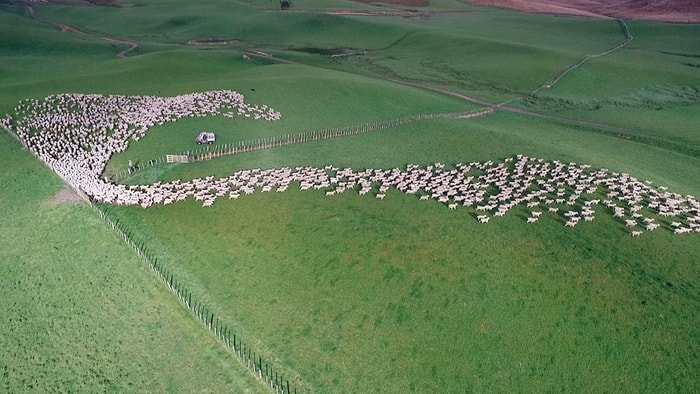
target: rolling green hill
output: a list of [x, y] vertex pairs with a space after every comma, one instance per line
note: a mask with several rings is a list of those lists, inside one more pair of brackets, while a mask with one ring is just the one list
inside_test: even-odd
[[[243, 0], [226, 2], [138, 1], [107, 7], [72, 4], [34, 6], [35, 20], [26, 7], [0, 4], [0, 119], [22, 100], [64, 93], [165, 96], [224, 89], [241, 92], [249, 103], [270, 106], [283, 114], [277, 123], [219, 116], [183, 119], [153, 127], [148, 135], [113, 157], [104, 173], [110, 175], [125, 170], [129, 160], [140, 162], [195, 148], [193, 139], [200, 130], [214, 130], [220, 144], [428, 115], [468, 112], [485, 107], [473, 99], [509, 106], [478, 118], [423, 120], [376, 132], [262, 150], [190, 164], [155, 165], [123, 180], [132, 184], [225, 177], [244, 169], [306, 166], [388, 170], [413, 165], [498, 161], [521, 154], [547, 161], [573, 162], [627, 174], [682, 195], [700, 195], [700, 140], [695, 129], [700, 116], [697, 71], [698, 26], [628, 21], [634, 40], [610, 54], [589, 60], [548, 89], [539, 88], [559, 71], [587, 55], [601, 53], [626, 39], [617, 21], [529, 15], [441, 0], [418, 10], [343, 1], [295, 1], [291, 11], [278, 11], [277, 2]], [[568, 391], [686, 392], [698, 390], [700, 306], [697, 234], [673, 235], [671, 223], [659, 217], [665, 228], [636, 237], [601, 204], [595, 221], [565, 229], [563, 214], [550, 214], [533, 224], [525, 223], [530, 211], [520, 204], [505, 216], [480, 225], [474, 207], [454, 209], [390, 189], [383, 200], [351, 191], [330, 197], [323, 190], [302, 191], [295, 184], [286, 193], [260, 193], [217, 201], [211, 209], [194, 200], [150, 207], [100, 206], [274, 369], [283, 372], [300, 392], [413, 392]], [[7, 304], [0, 340], [4, 353], [0, 391], [261, 392], [266, 387], [201, 324], [87, 205], [55, 202], [63, 184], [9, 136], [0, 134], [0, 213], [0, 292]], [[139, 45], [122, 59], [115, 56], [128, 46], [104, 38], [132, 41]], [[71, 26], [79, 31], [61, 31], [53, 22]]]

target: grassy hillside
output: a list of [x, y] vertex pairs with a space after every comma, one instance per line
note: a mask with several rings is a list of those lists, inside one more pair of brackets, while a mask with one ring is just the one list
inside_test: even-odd
[[[419, 202], [414, 198], [390, 193], [381, 203], [351, 194], [330, 198], [315, 194], [291, 192], [256, 196], [202, 211], [196, 203], [141, 212], [139, 207], [126, 211], [132, 228], [157, 237], [171, 268], [209, 298], [217, 313], [231, 323], [242, 336], [258, 340], [264, 353], [276, 356], [282, 364], [299, 372], [313, 388], [321, 392], [460, 391], [470, 387], [477, 391], [509, 391], [517, 388], [577, 391], [623, 385], [633, 391], [652, 391], [665, 387], [680, 390], [694, 385], [696, 342], [697, 298], [692, 279], [698, 275], [693, 256], [698, 252], [695, 240], [664, 233], [652, 234], [640, 244], [608, 218], [567, 233], [559, 222], [548, 218], [531, 228], [515, 215], [488, 226], [480, 226], [464, 211], [456, 214], [439, 205]], [[188, 215], [187, 208], [200, 210]]]
[[[242, 336], [255, 339], [264, 354], [300, 374], [309, 386], [321, 392], [384, 392], [388, 391], [457, 392], [466, 387], [478, 391], [509, 391], [518, 388], [577, 391], [623, 385], [641, 391], [693, 385], [694, 346], [687, 347], [699, 333], [687, 326], [697, 320], [697, 295], [692, 284], [698, 273], [694, 257], [700, 250], [694, 236], [680, 237], [667, 233], [646, 234], [643, 242], [630, 238], [627, 229], [602, 211], [597, 221], [569, 231], [554, 216], [534, 225], [525, 224], [525, 209], [486, 225], [477, 224], [469, 210], [449, 211], [442, 205], [390, 191], [383, 201], [351, 192], [329, 198], [318, 192], [288, 191], [218, 201], [212, 209], [203, 209], [197, 201], [153, 208], [110, 208], [140, 238], [158, 240], [150, 244], [171, 269], [193, 286]], [[172, 168], [160, 179], [187, 179], [204, 174], [223, 176], [240, 168], [334, 164], [356, 168], [395, 168], [405, 164], [485, 160], [518, 152], [568, 161], [590, 160], [619, 170], [634, 168], [634, 174], [695, 194], [698, 188], [684, 181], [689, 177], [686, 159], [605, 135], [539, 121], [525, 121], [513, 115], [497, 115], [476, 120], [429, 122], [380, 133], [253, 153]], [[585, 138], [586, 146], [575, 142]]]
[[597, 121], [618, 126], [652, 144], [661, 145], [666, 142], [669, 149], [695, 157], [700, 157], [700, 147], [694, 125], [700, 113], [700, 85], [697, 78], [700, 38], [700, 28], [696, 25], [668, 25], [645, 22], [628, 23], [634, 39], [629, 45], [607, 56], [592, 60], [569, 74], [551, 90], [538, 92], [535, 96], [525, 98], [529, 108], [576, 118]]
[[62, 391], [93, 392], [150, 392], [157, 391], [180, 392], [264, 392], [263, 388], [187, 312], [126, 245], [122, 243], [84, 203], [57, 203], [53, 197], [65, 186], [5, 132], [0, 137], [0, 182], [4, 185], [0, 200], [2, 253], [0, 257], [0, 293], [4, 304], [3, 322], [0, 326], [0, 344], [4, 355], [0, 364], [0, 390], [8, 393]]
[[[36, 6], [37, 16], [79, 28], [86, 35], [60, 31], [54, 26], [30, 18], [26, 8], [0, 4], [0, 82], [0, 114], [10, 113], [19, 100], [69, 92], [166, 96], [220, 89], [239, 90], [249, 103], [269, 105], [282, 113], [282, 120], [273, 123], [220, 117], [185, 119], [159, 126], [111, 160], [106, 174], [122, 171], [130, 160], [141, 161], [190, 149], [199, 130], [215, 130], [221, 143], [429, 114], [469, 111], [479, 107], [459, 98], [393, 82], [403, 79], [495, 102], [516, 99], [509, 104], [534, 111], [617, 126], [600, 127], [501, 111], [476, 119], [423, 121], [379, 132], [260, 151], [192, 164], [157, 166], [137, 173], [131, 183], [230, 175], [239, 169], [330, 165], [359, 169], [496, 160], [519, 154], [625, 172], [682, 194], [700, 195], [700, 140], [694, 130], [700, 115], [697, 91], [698, 26], [629, 23], [635, 41], [612, 54], [589, 61], [548, 90], [534, 91], [561, 69], [589, 54], [602, 52], [625, 39], [616, 21], [526, 15], [437, 0], [420, 15], [359, 17], [324, 14], [327, 9], [386, 11], [395, 7], [364, 5], [349, 1], [295, 1], [292, 12], [277, 12], [275, 2], [244, 1], [227, 2], [139, 1], [116, 7]], [[151, 208], [107, 207], [168, 269], [259, 354], [288, 376], [300, 376], [299, 390], [321, 392], [606, 391], [613, 387], [632, 392], [692, 391], [698, 387], [700, 328], [696, 234], [676, 236], [666, 229], [634, 238], [600, 206], [596, 221], [564, 229], [561, 215], [548, 215], [534, 225], [524, 222], [529, 213], [522, 207], [486, 225], [476, 223], [472, 209], [449, 210], [443, 205], [390, 190], [382, 201], [352, 192], [327, 198], [322, 191], [301, 192], [292, 188], [287, 193], [258, 193], [203, 209], [196, 200]], [[63, 185], [6, 134], [0, 135], [1, 228], [0, 291], [8, 306], [0, 342], [5, 354], [0, 391], [260, 392], [258, 382], [186, 312], [148, 269], [83, 205], [56, 205], [50, 201]], [[113, 36], [139, 43], [123, 60], [115, 55], [126, 47], [100, 38]], [[227, 41], [219, 45], [191, 45], [202, 38]], [[242, 56], [259, 50], [279, 58]]]

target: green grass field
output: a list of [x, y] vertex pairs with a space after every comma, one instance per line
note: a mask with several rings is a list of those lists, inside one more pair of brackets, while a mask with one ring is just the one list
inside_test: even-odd
[[[322, 192], [292, 192], [263, 194], [218, 202], [210, 209], [202, 209], [198, 202], [149, 209], [115, 208], [110, 210], [142, 238], [159, 240], [151, 244], [174, 271], [197, 289], [243, 336], [265, 345], [265, 352], [307, 379], [307, 384], [321, 391], [387, 391], [452, 392], [471, 387], [475, 391], [505, 391], [514, 388], [557, 390], [599, 390], [624, 385], [632, 391], [694, 384], [689, 370], [663, 367], [670, 359], [693, 363], [695, 347], [679, 347], [669, 359], [659, 355], [667, 338], [690, 344], [698, 333], [678, 321], [695, 321], [697, 296], [687, 278], [697, 277], [698, 240], [666, 234], [648, 234], [643, 243], [631, 238], [623, 225], [607, 217], [570, 232], [552, 217], [534, 226], [524, 223], [525, 211], [488, 226], [477, 224], [467, 211], [455, 213], [434, 202], [419, 202], [418, 198], [390, 192], [382, 202], [352, 193], [326, 198]], [[660, 152], [594, 133], [587, 135], [587, 147], [568, 146], [582, 131], [518, 119], [511, 114], [460, 123], [441, 122], [421, 124], [374, 135], [256, 153], [172, 168], [164, 179], [188, 178], [193, 172], [223, 175], [224, 169], [333, 163], [339, 166], [392, 168], [404, 164], [407, 156], [422, 164], [437, 156], [447, 162], [464, 161], [464, 147], [472, 147], [468, 157], [479, 160], [521, 150], [532, 155], [553, 154], [565, 161], [585, 158], [620, 169], [631, 167], [633, 154], [651, 158]], [[688, 175], [681, 156], [674, 164], [669, 154], [634, 171], [679, 188]], [[317, 151], [315, 158], [302, 161], [303, 152]], [[683, 313], [669, 318], [669, 305]], [[695, 185], [684, 190], [697, 193]], [[599, 156], [586, 153], [595, 149]]]
[[[229, 175], [241, 169], [331, 165], [359, 169], [496, 160], [519, 154], [625, 172], [682, 194], [700, 195], [700, 139], [695, 131], [700, 112], [697, 89], [698, 26], [628, 22], [634, 41], [620, 50], [585, 63], [548, 90], [534, 91], [564, 67], [589, 54], [601, 52], [625, 40], [616, 21], [528, 15], [437, 0], [426, 10], [461, 11], [418, 18], [325, 15], [319, 9], [387, 10], [392, 7], [364, 5], [348, 1], [295, 1], [293, 12], [276, 12], [276, 2], [245, 1], [196, 3], [143, 1], [118, 7], [36, 6], [37, 16], [75, 27], [89, 34], [68, 33], [31, 18], [25, 8], [0, 4], [0, 58], [11, 60], [0, 62], [0, 114], [11, 113], [19, 100], [69, 92], [166, 96], [220, 89], [240, 91], [249, 103], [268, 105], [282, 113], [282, 120], [273, 123], [220, 117], [185, 119], [158, 127], [110, 161], [105, 176], [124, 170], [129, 159], [140, 162], [193, 148], [198, 130], [216, 130], [219, 143], [397, 119], [416, 115], [472, 111], [480, 106], [453, 97], [391, 81], [397, 79], [441, 88], [495, 103], [515, 99], [509, 105], [541, 113], [616, 126], [603, 128], [501, 111], [475, 119], [423, 121], [373, 133], [265, 150], [191, 164], [159, 165], [139, 172], [126, 182], [139, 183]], [[292, 187], [286, 193], [258, 193], [205, 208], [197, 200], [155, 207], [104, 207], [215, 314], [303, 392], [479, 392], [556, 391], [691, 392], [699, 389], [700, 302], [697, 234], [675, 235], [665, 229], [633, 238], [622, 224], [600, 210], [597, 220], [568, 229], [552, 214], [533, 225], [525, 222], [528, 212], [521, 207], [486, 225], [476, 223], [470, 209], [449, 210], [443, 205], [390, 190], [384, 201], [350, 192], [332, 197]], [[7, 304], [0, 343], [4, 353], [0, 391], [259, 392], [266, 388], [204, 328], [88, 206], [50, 203], [63, 184], [8, 135], [0, 135], [1, 293]], [[126, 46], [99, 40], [100, 35], [132, 40], [140, 45], [123, 60], [114, 56]], [[231, 41], [223, 46], [195, 46], [186, 43], [208, 38]], [[295, 64], [241, 54], [260, 50]], [[344, 57], [326, 56], [340, 49], [363, 54]]]
[[216, 392], [223, 391], [246, 392], [265, 392], [264, 387], [255, 381], [219, 343], [208, 335], [125, 244], [118, 242], [114, 235], [86, 204], [68, 205], [53, 202], [54, 195], [64, 187], [62, 182], [4, 132], [0, 137], [0, 181], [3, 186], [0, 202], [3, 224], [0, 228], [2, 248], [0, 288], [4, 309], [0, 333], [2, 351], [0, 390], [9, 393], [34, 392]]

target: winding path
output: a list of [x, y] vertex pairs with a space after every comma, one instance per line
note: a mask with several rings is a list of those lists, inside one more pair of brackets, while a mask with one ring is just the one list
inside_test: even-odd
[[394, 79], [389, 80], [396, 83], [397, 83], [420, 88], [459, 98], [472, 103], [487, 106], [491, 108], [508, 112], [524, 115], [543, 118], [557, 121], [567, 123], [608, 129], [623, 130], [622, 128], [606, 124], [580, 120], [552, 115], [548, 115], [504, 105], [504, 103], [499, 104], [489, 102], [471, 97], [455, 92], [427, 85]]
[[[529, 116], [542, 118], [565, 123], [618, 131], [625, 129], [618, 127], [607, 124], [544, 114], [505, 105], [508, 102], [519, 99], [517, 97], [502, 103], [494, 103], [471, 97], [452, 91], [423, 84], [396, 79], [388, 79], [392, 82], [419, 88], [458, 98], [472, 103], [488, 107], [488, 112], [499, 110]], [[128, 45], [126, 49], [117, 53], [116, 57], [125, 58], [127, 54], [139, 46], [136, 42], [115, 38], [96, 35], [81, 31], [73, 27], [36, 16], [33, 5], [25, 6], [33, 19], [58, 27], [61, 32], [69, 31], [74, 33], [97, 38], [107, 42]], [[588, 55], [572, 65], [567, 67], [535, 91], [545, 88], [550, 88], [569, 72], [577, 68], [590, 59], [606, 55], [626, 45], [633, 40], [626, 23], [622, 20], [618, 20], [625, 36], [625, 40], [616, 46], [598, 54]], [[256, 57], [293, 65], [307, 65], [302, 63], [284, 59], [259, 51], [247, 51], [243, 53], [250, 57]]]
[[90, 37], [94, 37], [107, 42], [128, 45], [128, 48], [117, 53], [116, 56], [119, 58], [125, 58], [128, 53], [134, 50], [138, 47], [138, 43], [131, 41], [111, 37], [99, 36], [82, 31], [70, 26], [43, 18], [36, 16], [34, 6], [28, 4], [26, 7], [32, 19], [55, 26], [62, 32], [70, 32]]
[[577, 62], [568, 66], [558, 73], [551, 79], [534, 92], [540, 89], [550, 89], [562, 78], [568, 73], [572, 71], [591, 59], [603, 56], [611, 53], [623, 47], [633, 40], [635, 38], [630, 33], [628, 28], [624, 20], [618, 20], [618, 22], [621, 26], [626, 39], [616, 46], [598, 54], [593, 54], [585, 56]]
[[[602, 123], [586, 121], [563, 117], [543, 114], [513, 107], [506, 106], [505, 103], [514, 99], [501, 103], [494, 103], [461, 94], [450, 90], [434, 87], [429, 85], [411, 82], [392, 78], [388, 80], [391, 82], [419, 88], [458, 98], [470, 102], [474, 104], [486, 106], [491, 110], [499, 110], [524, 115], [548, 119], [566, 123], [615, 130], [623, 130], [622, 128]], [[244, 52], [249, 56], [262, 58], [287, 64], [300, 65], [305, 65], [305, 64], [287, 60], [265, 53], [264, 52]]]

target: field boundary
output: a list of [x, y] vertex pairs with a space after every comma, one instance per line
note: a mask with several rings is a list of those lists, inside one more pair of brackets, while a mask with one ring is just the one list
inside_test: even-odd
[[189, 162], [189, 157], [186, 155], [166, 155], [166, 162], [169, 163], [185, 163]]
[[458, 93], [453, 91], [419, 83], [395, 79], [391, 79], [392, 82], [415, 87], [432, 91], [445, 95], [456, 97], [469, 102], [486, 106], [494, 110], [500, 110], [517, 114], [543, 118], [568, 124], [572, 124], [621, 131], [625, 129], [615, 126], [601, 123], [545, 114], [531, 111], [514, 107], [506, 106], [508, 102], [520, 99], [522, 97], [516, 97], [501, 103], [493, 103], [481, 100]]
[[[135, 251], [137, 256], [160, 278], [185, 306], [189, 312], [193, 315], [221, 342], [236, 356], [241, 363], [276, 394], [286, 394], [297, 393], [300, 377], [296, 376], [296, 382], [290, 383], [289, 378], [258, 354], [251, 347], [232, 331], [228, 325], [218, 317], [202, 302], [193, 297], [193, 293], [179, 280], [171, 273], [165, 267], [146, 247], [144, 242], [135, 241], [131, 233], [117, 220], [111, 218], [105, 210], [93, 202], [91, 198], [56, 171], [52, 171], [57, 175], [111, 228], [113, 232]], [[32, 149], [25, 149], [48, 168], [52, 168], [38, 155]], [[0, 124], [1, 128], [6, 131], [26, 147], [23, 141], [4, 125]]]
[[251, 141], [243, 141], [239, 144], [231, 144], [217, 145], [215, 150], [193, 155], [193, 161], [205, 161], [218, 157], [296, 144], [361, 134], [387, 129], [423, 120], [438, 119], [466, 119], [485, 115], [494, 112], [493, 107], [466, 113], [432, 114], [418, 115], [406, 118], [365, 124], [366, 125], [343, 128], [332, 128], [264, 138]]
[[553, 77], [534, 92], [534, 93], [541, 89], [550, 89], [567, 74], [579, 67], [589, 60], [595, 58], [604, 56], [613, 52], [623, 47], [633, 40], [635, 38], [630, 34], [629, 29], [624, 20], [618, 19], [617, 21], [620, 25], [623, 31], [625, 38], [621, 43], [601, 53], [586, 55], [578, 61], [568, 66], [556, 73]]
[[[242, 141], [228, 144], [208, 145], [176, 154], [171, 154], [147, 160], [144, 165], [138, 164], [127, 170], [119, 172], [111, 176], [109, 180], [117, 182], [127, 178], [135, 172], [161, 164], [180, 163], [190, 163], [210, 160], [218, 157], [227, 156], [302, 143], [362, 134], [391, 128], [415, 122], [436, 119], [468, 119], [490, 114], [495, 112], [494, 106], [488, 108], [465, 112], [433, 114], [424, 114], [387, 121], [382, 121], [356, 126], [329, 128]], [[174, 159], [180, 157], [179, 161]]]
[[85, 32], [77, 29], [71, 26], [36, 16], [34, 5], [27, 5], [25, 6], [29, 13], [30, 17], [34, 20], [54, 26], [58, 28], [62, 32], [68, 31], [77, 34], [95, 38], [104, 41], [112, 43], [127, 45], [129, 47], [115, 54], [119, 58], [126, 58], [126, 54], [138, 48], [138, 43], [131, 41], [115, 38], [97, 35], [97, 34]]
[[74, 189], [79, 196], [88, 202], [93, 211], [106, 223], [111, 227], [112, 231], [131, 247], [147, 266], [159, 277], [187, 308], [189, 312], [193, 315], [221, 342], [236, 356], [241, 363], [261, 381], [267, 385], [274, 393], [283, 394], [297, 393], [297, 383], [291, 383], [288, 378], [260, 355], [255, 352], [252, 347], [245, 342], [231, 330], [229, 326], [212, 312], [205, 304], [193, 297], [193, 293], [179, 280], [171, 273], [165, 267], [145, 246], [143, 242], [135, 241], [131, 233], [124, 229], [120, 222], [111, 218], [107, 212], [97, 205], [86, 195], [79, 190]]

